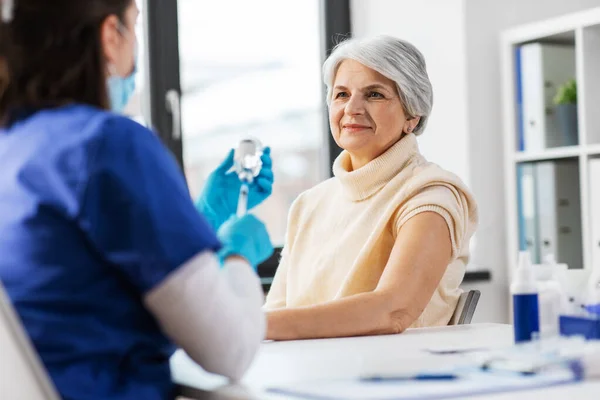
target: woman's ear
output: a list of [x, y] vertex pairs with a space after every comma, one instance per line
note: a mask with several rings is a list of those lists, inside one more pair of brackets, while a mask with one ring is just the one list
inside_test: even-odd
[[410, 119], [408, 119], [405, 123], [404, 128], [404, 132], [407, 133], [412, 133], [420, 121], [420, 117], [414, 117]]
[[117, 15], [109, 15], [103, 22], [100, 27], [100, 39], [103, 55], [107, 65], [115, 64], [118, 57], [120, 38], [118, 27], [119, 21]]

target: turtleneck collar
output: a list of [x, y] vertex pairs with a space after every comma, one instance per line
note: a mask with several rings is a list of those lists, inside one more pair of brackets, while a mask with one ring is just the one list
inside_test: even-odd
[[406, 135], [385, 152], [362, 167], [351, 172], [351, 165], [350, 154], [344, 150], [335, 160], [333, 166], [333, 174], [341, 184], [344, 191], [352, 201], [361, 201], [371, 196], [377, 192], [403, 169], [414, 155], [419, 153], [418, 145], [414, 134], [412, 133]]

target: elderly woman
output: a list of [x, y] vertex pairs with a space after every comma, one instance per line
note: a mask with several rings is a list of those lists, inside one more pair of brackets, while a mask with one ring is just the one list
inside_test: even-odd
[[282, 259], [265, 304], [268, 320], [267, 339], [284, 340], [398, 333], [410, 327], [447, 325], [461, 293], [460, 287], [469, 255], [469, 242], [478, 221], [476, 204], [465, 184], [455, 175], [426, 160], [419, 152], [417, 136], [423, 133], [432, 107], [432, 89], [422, 54], [411, 44], [387, 35], [368, 39], [350, 39], [337, 46], [323, 66], [331, 131], [336, 143], [344, 149], [333, 165], [334, 177], [301, 194], [291, 207]]

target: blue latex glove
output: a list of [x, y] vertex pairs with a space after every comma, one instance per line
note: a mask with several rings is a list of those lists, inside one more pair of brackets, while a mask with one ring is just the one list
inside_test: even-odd
[[273, 252], [273, 246], [271, 242], [265, 226], [258, 218], [251, 214], [247, 214], [240, 218], [234, 215], [224, 223], [218, 231], [217, 234], [223, 245], [222, 249], [217, 252], [222, 265], [226, 257], [237, 255], [246, 259], [255, 270], [259, 264], [271, 256]]
[[[234, 150], [232, 149], [225, 160], [210, 174], [202, 191], [196, 202], [196, 207], [207, 219], [216, 232], [220, 227], [228, 218], [236, 213], [241, 182], [235, 172], [227, 173], [233, 165], [234, 161]], [[259, 174], [249, 186], [248, 203], [248, 210], [252, 209], [269, 197], [272, 192], [274, 177], [272, 169], [272, 161], [270, 153], [270, 148], [266, 146], [261, 157], [262, 163], [262, 168]]]

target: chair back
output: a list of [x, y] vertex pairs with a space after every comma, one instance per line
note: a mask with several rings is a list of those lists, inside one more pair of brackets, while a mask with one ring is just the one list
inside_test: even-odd
[[450, 320], [449, 325], [457, 325], [470, 324], [473, 316], [475, 312], [480, 296], [480, 290], [470, 290], [461, 294], [453, 315]]

